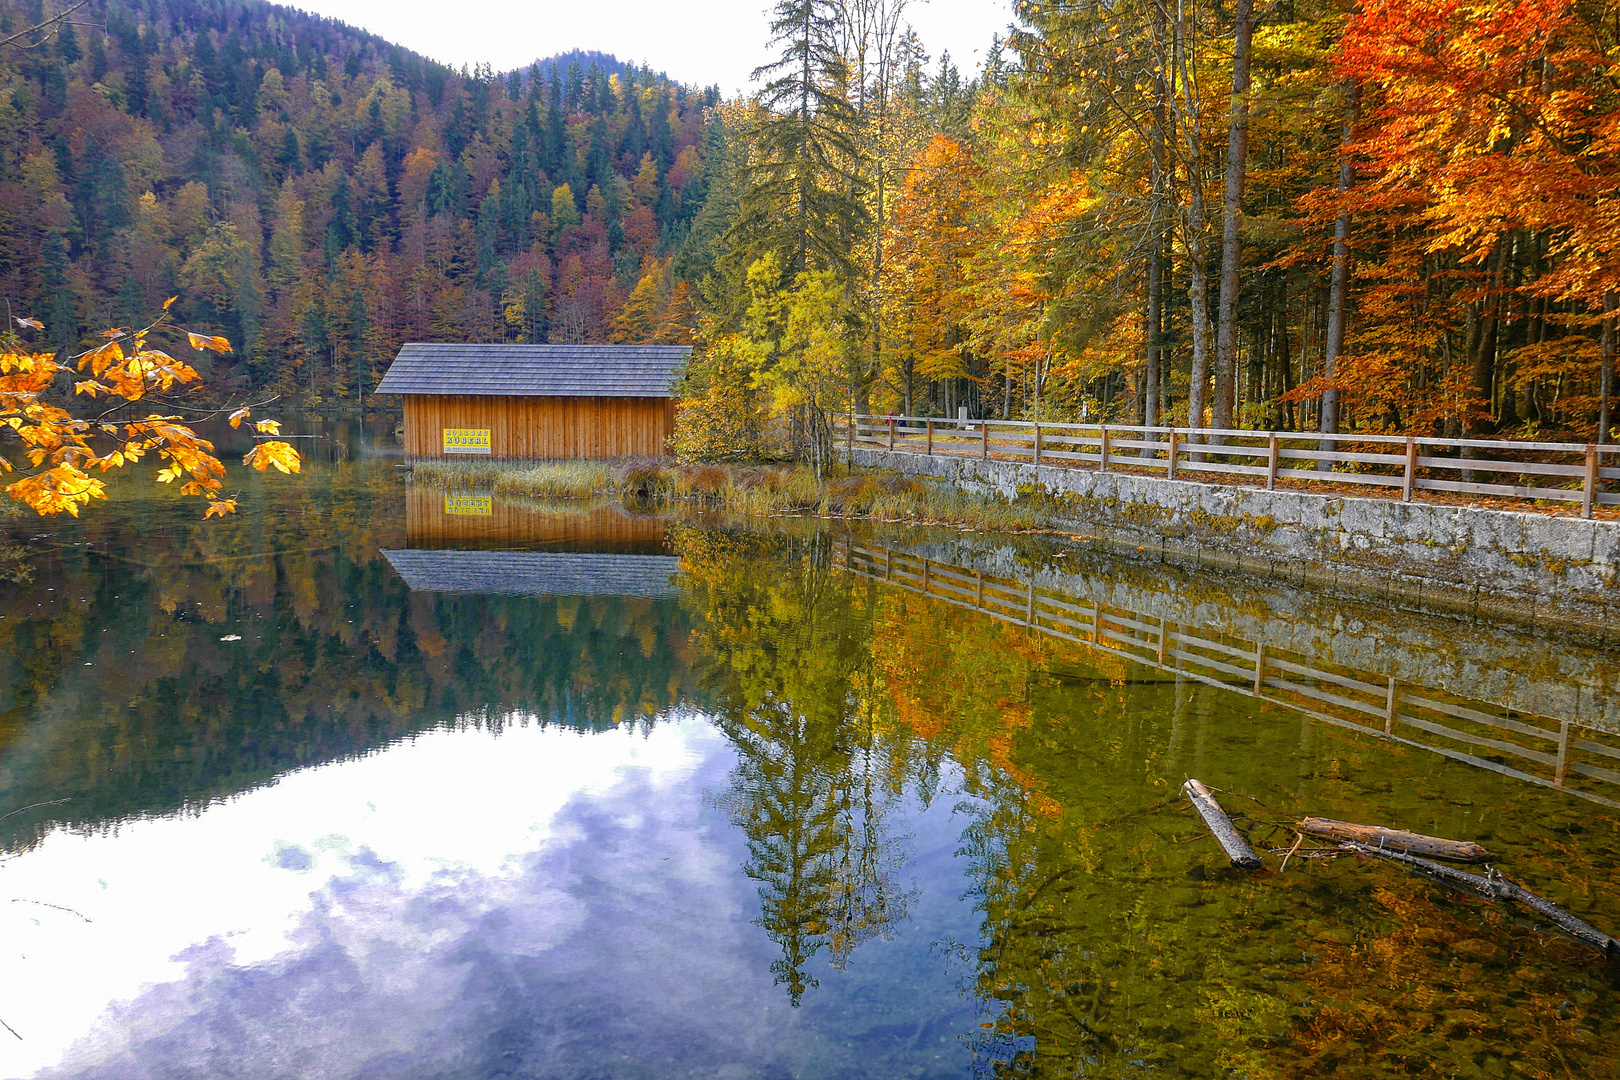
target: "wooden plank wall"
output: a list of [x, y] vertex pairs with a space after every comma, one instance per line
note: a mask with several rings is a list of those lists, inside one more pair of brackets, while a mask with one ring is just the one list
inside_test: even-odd
[[581, 512], [557, 511], [550, 508], [516, 504], [491, 496], [488, 516], [445, 513], [446, 491], [414, 484], [406, 489], [406, 532], [408, 547], [464, 546], [497, 548], [518, 547], [534, 549], [638, 553], [664, 553], [666, 524], [661, 517], [631, 515], [614, 506], [597, 507]]
[[665, 398], [448, 396], [408, 395], [404, 398], [405, 453], [409, 456], [454, 457], [478, 460], [482, 455], [443, 455], [441, 431], [445, 428], [488, 428], [491, 432], [491, 457], [544, 459], [603, 458], [631, 455], [660, 456], [668, 453], [667, 443], [674, 430], [675, 401]]

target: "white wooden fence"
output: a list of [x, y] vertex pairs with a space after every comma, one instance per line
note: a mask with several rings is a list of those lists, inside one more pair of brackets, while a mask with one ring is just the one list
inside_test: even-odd
[[1360, 434], [1331, 434], [991, 420], [956, 420], [928, 417], [848, 413], [838, 417], [836, 432], [847, 447], [877, 448], [914, 454], [991, 457], [1106, 470], [1145, 470], [1184, 480], [1255, 477], [1274, 490], [1279, 479], [1384, 487], [1409, 502], [1416, 490], [1578, 503], [1585, 518], [1599, 505], [1620, 505], [1620, 491], [1605, 489], [1620, 481], [1620, 445], [1458, 439]]

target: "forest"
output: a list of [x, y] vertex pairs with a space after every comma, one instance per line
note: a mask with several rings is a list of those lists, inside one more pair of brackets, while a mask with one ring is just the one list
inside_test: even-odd
[[305, 406], [353, 404], [367, 396], [403, 340], [525, 341], [684, 340], [690, 320], [689, 289], [673, 278], [672, 261], [705, 198], [704, 160], [717, 93], [676, 85], [649, 70], [578, 51], [515, 73], [455, 71], [336, 22], [265, 3], [97, 0], [71, 11], [27, 0], [0, 8], [0, 35], [15, 35], [65, 12], [70, 16], [0, 52], [0, 284], [13, 309], [44, 322], [47, 347], [77, 353], [109, 326], [141, 326], [172, 295], [181, 321], [226, 337], [236, 348], [227, 358], [187, 354], [216, 393], [275, 392]]
[[402, 341], [694, 343], [676, 451], [696, 457], [754, 456], [787, 432], [799, 454], [826, 450], [829, 416], [845, 411], [1483, 437], [1608, 438], [1620, 245], [1616, 5], [1562, 0], [1272, 0], [1019, 1], [1013, 23], [973, 74], [929, 53], [907, 23], [907, 0], [778, 0], [771, 25], [773, 55], [748, 96], [731, 99], [605, 55], [574, 52], [510, 72], [454, 70], [338, 22], [253, 0], [7, 0], [0, 16], [0, 283], [14, 314], [43, 322], [35, 346], [76, 354], [108, 327], [141, 325], [170, 295], [185, 326], [235, 343], [230, 355], [186, 354], [217, 395], [274, 394], [301, 408], [363, 407]]
[[710, 174], [737, 206], [719, 253], [705, 356], [710, 401], [691, 405], [693, 443], [745, 439], [749, 429], [723, 421], [738, 411], [794, 417], [800, 447], [815, 445], [824, 414], [846, 411], [1216, 427], [1490, 437], [1612, 438], [1616, 231], [1616, 6], [1556, 0], [1372, 0], [1356, 5], [1300, 0], [1019, 1], [1014, 25], [970, 83], [927, 65], [904, 25], [904, 0], [785, 0], [776, 7], [781, 59], [754, 100], [739, 104], [727, 161]]

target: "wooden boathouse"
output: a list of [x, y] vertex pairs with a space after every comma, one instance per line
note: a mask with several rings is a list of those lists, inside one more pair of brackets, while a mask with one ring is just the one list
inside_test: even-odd
[[467, 455], [515, 459], [604, 458], [629, 455], [664, 455], [673, 432], [675, 408], [673, 385], [689, 359], [691, 347], [658, 345], [410, 344], [404, 345], [375, 392], [403, 396], [405, 453], [409, 457], [457, 457]]

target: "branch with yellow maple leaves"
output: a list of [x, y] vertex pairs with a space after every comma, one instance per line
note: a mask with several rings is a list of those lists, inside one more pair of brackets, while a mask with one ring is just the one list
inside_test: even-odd
[[[235, 512], [238, 500], [221, 495], [226, 468], [215, 454], [213, 443], [199, 436], [190, 424], [226, 413], [233, 429], [248, 421], [261, 440], [242, 461], [259, 472], [274, 469], [286, 475], [300, 471], [301, 459], [290, 443], [273, 438], [281, 433], [275, 419], [251, 420], [253, 405], [204, 410], [187, 409], [170, 395], [199, 387], [202, 378], [192, 366], [155, 346], [154, 340], [166, 334], [183, 334], [191, 348], [224, 354], [233, 351], [227, 338], [196, 333], [167, 323], [171, 297], [156, 320], [139, 330], [121, 326], [104, 332], [104, 343], [62, 363], [55, 354], [31, 352], [13, 328], [0, 333], [0, 435], [8, 432], [22, 443], [32, 471], [4, 488], [5, 494], [43, 516], [66, 512], [75, 517], [90, 500], [107, 498], [104, 482], [90, 474], [103, 473], [155, 456], [163, 465], [155, 479], [166, 484], [181, 480], [180, 494], [208, 499], [205, 518]], [[76, 371], [89, 376], [72, 382], [72, 396], [110, 400], [112, 406], [92, 417], [77, 417], [51, 399], [59, 377]], [[142, 416], [119, 416], [141, 401], [165, 408]], [[20, 327], [42, 330], [44, 325], [34, 318], [17, 318]], [[0, 458], [0, 472], [25, 471], [8, 459]]]

